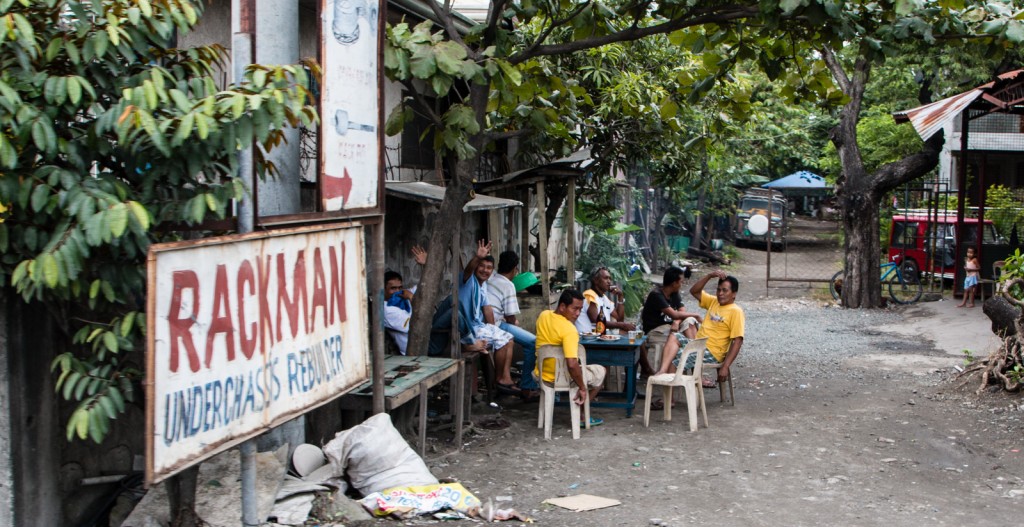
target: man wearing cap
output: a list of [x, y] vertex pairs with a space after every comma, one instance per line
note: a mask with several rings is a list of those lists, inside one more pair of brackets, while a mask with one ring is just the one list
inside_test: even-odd
[[512, 334], [514, 341], [522, 347], [524, 356], [522, 372], [519, 383], [523, 399], [529, 401], [538, 399], [538, 384], [530, 373], [534, 370], [536, 359], [536, 336], [520, 327], [516, 316], [520, 313], [515, 286], [511, 280], [518, 272], [519, 257], [515, 251], [505, 251], [500, 254], [496, 273], [489, 278], [487, 290], [489, 297], [489, 304], [493, 312], [495, 322], [500, 329]]

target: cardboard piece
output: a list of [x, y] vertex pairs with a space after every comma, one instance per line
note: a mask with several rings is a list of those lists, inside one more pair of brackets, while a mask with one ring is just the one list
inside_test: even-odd
[[621, 502], [617, 500], [585, 494], [556, 498], [550, 498], [542, 502], [578, 512], [593, 510], [621, 505]]

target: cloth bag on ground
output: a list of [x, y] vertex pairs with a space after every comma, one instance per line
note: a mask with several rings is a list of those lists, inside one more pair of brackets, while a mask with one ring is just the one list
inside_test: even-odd
[[439, 483], [422, 460], [394, 427], [389, 414], [379, 413], [353, 428], [338, 433], [324, 448], [324, 452], [337, 474], [347, 474], [352, 485], [364, 496], [390, 488], [426, 485], [435, 485]]

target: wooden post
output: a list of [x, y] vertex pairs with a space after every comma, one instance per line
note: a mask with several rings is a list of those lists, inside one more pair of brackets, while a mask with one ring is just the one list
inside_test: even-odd
[[567, 259], [566, 263], [567, 275], [567, 281], [571, 287], [575, 287], [576, 243], [575, 204], [576, 188], [574, 176], [568, 180], [568, 190], [563, 225], [566, 235], [566, 241]]
[[546, 222], [546, 202], [545, 185], [543, 181], [539, 181], [536, 185], [536, 190], [535, 194], [536, 202], [536, 215], [538, 222], [538, 251], [540, 259], [540, 270], [542, 289], [542, 294], [545, 307], [550, 307], [550, 280], [548, 270], [548, 263], [547, 246], [548, 236]]
[[530, 192], [529, 187], [524, 187], [521, 193], [521, 197], [524, 206], [519, 210], [520, 218], [520, 244], [521, 242], [520, 257], [522, 262], [521, 270], [525, 272], [530, 272], [535, 270], [529, 250], [530, 226], [529, 218]]
[[492, 209], [487, 212], [488, 224], [488, 239], [492, 244], [492, 255], [496, 258], [500, 253], [504, 244], [501, 234], [500, 210], [496, 209]]
[[380, 221], [370, 227], [371, 245], [370, 257], [371, 267], [367, 276], [371, 282], [370, 291], [374, 292], [372, 298], [371, 307], [374, 311], [370, 318], [373, 322], [372, 333], [372, 348], [371, 352], [372, 364], [372, 393], [373, 403], [372, 410], [374, 415], [385, 412], [384, 389], [384, 349], [385, 345], [383, 324], [384, 304], [383, 278], [384, 274], [384, 252], [385, 248], [384, 233], [384, 222]]

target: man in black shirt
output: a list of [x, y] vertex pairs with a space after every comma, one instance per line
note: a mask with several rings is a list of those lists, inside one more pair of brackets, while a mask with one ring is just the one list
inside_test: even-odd
[[643, 330], [648, 333], [663, 325], [670, 324], [672, 333], [681, 332], [688, 338], [693, 339], [703, 318], [700, 314], [685, 311], [680, 293], [684, 279], [689, 277], [691, 273], [689, 267], [681, 268], [672, 266], [668, 268], [664, 274], [662, 286], [651, 291], [644, 304], [641, 316]]

